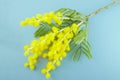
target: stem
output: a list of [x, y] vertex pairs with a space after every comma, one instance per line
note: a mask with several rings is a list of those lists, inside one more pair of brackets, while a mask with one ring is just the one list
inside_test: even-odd
[[98, 9], [95, 11], [91, 13], [86, 16], [88, 18], [92, 17], [94, 15], [98, 14], [98, 13], [111, 7], [116, 4], [120, 3], [120, 0], [116, 0], [111, 3], [103, 7]]

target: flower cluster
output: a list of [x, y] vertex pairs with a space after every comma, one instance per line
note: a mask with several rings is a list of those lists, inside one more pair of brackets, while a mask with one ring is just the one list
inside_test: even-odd
[[44, 36], [40, 37], [41, 38], [37, 40], [33, 40], [30, 45], [25, 45], [24, 48], [25, 52], [24, 55], [28, 57], [28, 61], [24, 64], [25, 67], [29, 67], [31, 69], [29, 70], [34, 70], [37, 62], [38, 62], [38, 58], [40, 58], [40, 56], [49, 60], [46, 66], [46, 67], [41, 70], [42, 74], [45, 74], [47, 79], [51, 77], [50, 71], [55, 70], [57, 66], [60, 66], [61, 65], [61, 61], [67, 56], [67, 52], [71, 49], [70, 48], [69, 44], [71, 40], [77, 32], [78, 28], [78, 27], [75, 23], [70, 26], [66, 27], [62, 29], [60, 29], [56, 27], [53, 26], [52, 28], [52, 32], [49, 33]]
[[50, 24], [53, 23], [57, 23], [58, 25], [62, 24], [62, 22], [61, 18], [63, 15], [59, 12], [57, 13], [52, 12], [48, 13], [44, 14], [45, 15], [38, 14], [34, 17], [30, 18], [27, 18], [19, 24], [22, 26], [31, 25], [31, 26], [38, 27], [42, 21], [43, 22]]

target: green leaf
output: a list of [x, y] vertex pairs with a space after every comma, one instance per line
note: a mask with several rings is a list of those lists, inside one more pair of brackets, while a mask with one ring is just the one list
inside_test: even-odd
[[[68, 26], [70, 26], [74, 23], [78, 23], [83, 22], [81, 23], [86, 23], [86, 16], [80, 13], [75, 10], [74, 10], [67, 8], [60, 8], [62, 9], [57, 9], [59, 10], [55, 11], [55, 13], [60, 12], [63, 14], [63, 21], [62, 25], [59, 26], [59, 28], [64, 28]], [[69, 19], [64, 19], [64, 17], [67, 18]]]
[[73, 48], [74, 52], [72, 58], [73, 61], [76, 61], [78, 56], [79, 46], [77, 46], [79, 45], [75, 46], [74, 50]]
[[61, 26], [60, 24], [60, 28], [64, 28], [70, 26], [74, 23], [74, 21], [68, 20], [64, 20], [62, 24]]
[[81, 47], [78, 51], [79, 54], [78, 57], [77, 61], [79, 61], [82, 54], [82, 52]]
[[76, 10], [68, 10], [62, 14], [65, 15], [63, 16], [69, 17], [76, 12], [74, 11]]
[[82, 15], [74, 15], [71, 19], [74, 21], [81, 21], [85, 23], [86, 21], [86, 17], [85, 16], [81, 14]]
[[80, 47], [79, 46], [73, 55], [73, 58], [72, 56], [73, 61], [79, 61], [82, 53], [81, 46]]
[[72, 18], [71, 18], [73, 21], [80, 20], [80, 15], [76, 15]]
[[83, 40], [84, 39], [86, 38], [86, 30], [80, 30], [76, 36], [73, 38], [75, 39], [73, 39], [76, 44], [80, 44]]
[[39, 28], [38, 28], [34, 34], [34, 37], [38, 38], [39, 37], [44, 35], [50, 32], [51, 31], [51, 27], [46, 23], [41, 23]]
[[87, 57], [89, 59], [93, 58], [92, 57], [90, 50], [88, 47], [89, 46], [87, 46], [83, 44], [82, 43], [81, 48], [83, 52]]
[[74, 16], [81, 14], [80, 13], [74, 10], [74, 12], [71, 16], [72, 19]]
[[62, 13], [67, 10], [69, 9], [65, 8], [61, 8], [57, 10], [54, 12], [57, 13], [59, 12]]
[[88, 42], [85, 38], [80, 44], [76, 44], [73, 42], [71, 42], [71, 52], [73, 53], [72, 60], [75, 61], [79, 61], [82, 53], [84, 53], [89, 60], [92, 58], [91, 52], [90, 49], [91, 51], [90, 44], [88, 44]]
[[82, 43], [83, 45], [84, 46], [88, 48], [89, 49], [91, 49], [91, 45], [89, 43], [85, 38]]

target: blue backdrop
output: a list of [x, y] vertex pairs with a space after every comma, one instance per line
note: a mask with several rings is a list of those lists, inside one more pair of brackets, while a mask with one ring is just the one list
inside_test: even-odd
[[[33, 37], [33, 32], [36, 30], [32, 27], [26, 27], [24, 28], [20, 27], [19, 22], [27, 17], [31, 17], [37, 13], [43, 13], [56, 10], [62, 7], [65, 7], [77, 10], [87, 15], [89, 13], [113, 1], [114, 0], [0, 0], [0, 80], [46, 80], [42, 74], [40, 73], [40, 69], [45, 66], [45, 60], [41, 60], [40, 67], [38, 67], [36, 71], [31, 71], [28, 69], [23, 67], [23, 63], [27, 60], [26, 59], [23, 55], [23, 47], [25, 44], [29, 44], [34, 38]], [[89, 40], [92, 46], [92, 51], [93, 59], [89, 61], [87, 59], [85, 56], [82, 56], [80, 62], [76, 62], [74, 63], [71, 59], [71, 54], [64, 60], [63, 60], [62, 64], [57, 70], [52, 72], [52, 76], [53, 75], [51, 80], [120, 80], [120, 4], [115, 6], [114, 6], [109, 9], [102, 12], [97, 15], [96, 15], [89, 20]]]

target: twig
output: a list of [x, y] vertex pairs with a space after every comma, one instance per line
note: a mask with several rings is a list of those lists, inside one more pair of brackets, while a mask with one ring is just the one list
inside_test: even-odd
[[92, 17], [94, 15], [98, 14], [98, 13], [111, 7], [116, 4], [120, 3], [120, 0], [116, 0], [111, 3], [103, 7], [98, 9], [95, 11], [91, 13], [86, 16], [88, 18]]

